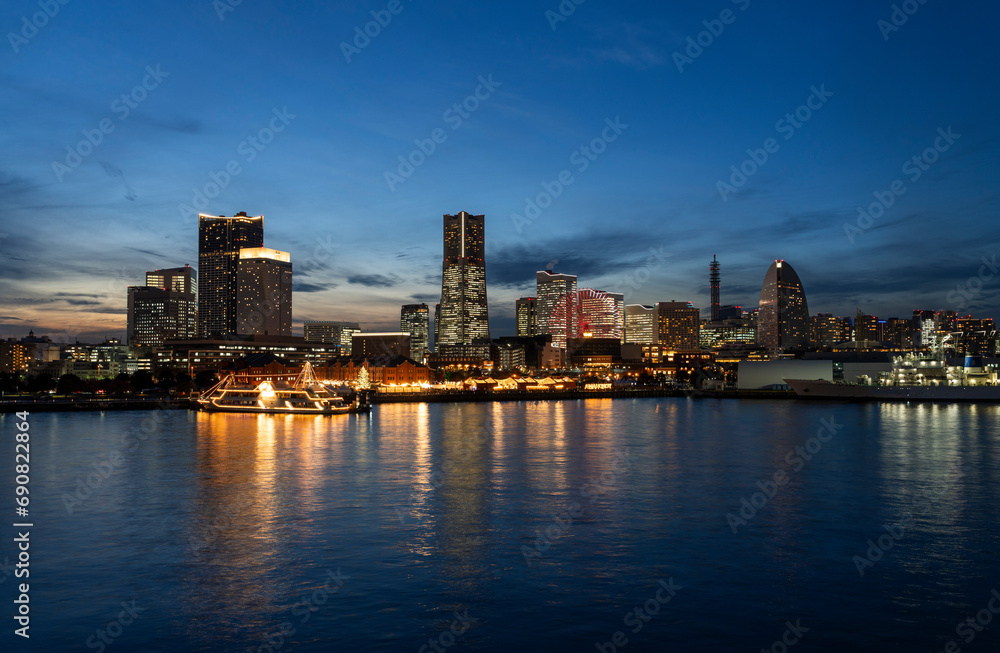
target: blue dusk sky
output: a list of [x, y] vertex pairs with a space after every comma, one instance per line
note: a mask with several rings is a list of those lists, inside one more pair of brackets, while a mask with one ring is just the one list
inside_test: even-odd
[[353, 320], [367, 329], [398, 329], [400, 304], [437, 301], [440, 294], [443, 213], [486, 214], [488, 285], [493, 336], [513, 334], [514, 299], [534, 294], [534, 272], [547, 267], [579, 275], [579, 286], [625, 292], [627, 303], [685, 300], [708, 306], [708, 263], [717, 254], [722, 268], [722, 303], [755, 307], [766, 268], [778, 257], [791, 263], [804, 283], [810, 312], [908, 317], [913, 309], [946, 309], [1000, 318], [1000, 225], [997, 220], [999, 5], [979, 2], [764, 2], [757, 0], [698, 2], [409, 2], [264, 2], [252, 0], [114, 2], [10, 0], [0, 7], [0, 144], [0, 335], [48, 334], [58, 341], [125, 335], [126, 285], [142, 285], [146, 270], [197, 263], [197, 213], [264, 215], [266, 246], [290, 252], [295, 269], [294, 320]]

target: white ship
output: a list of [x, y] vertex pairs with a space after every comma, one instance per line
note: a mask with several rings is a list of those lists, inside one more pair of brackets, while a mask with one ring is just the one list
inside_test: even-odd
[[926, 401], [1000, 401], [1000, 383], [995, 370], [991, 371], [984, 367], [980, 357], [966, 356], [964, 367], [950, 366], [940, 357], [909, 354], [903, 357], [894, 358], [892, 370], [881, 375], [875, 384], [842, 383], [825, 380], [784, 379], [797, 396], [805, 398], [827, 398]]
[[317, 380], [310, 363], [306, 362], [296, 380], [290, 384], [284, 381], [263, 381], [256, 385], [239, 383], [234, 373], [230, 373], [218, 383], [199, 397], [197, 401], [204, 410], [226, 412], [315, 414], [330, 415], [363, 410], [369, 407], [349, 404]]

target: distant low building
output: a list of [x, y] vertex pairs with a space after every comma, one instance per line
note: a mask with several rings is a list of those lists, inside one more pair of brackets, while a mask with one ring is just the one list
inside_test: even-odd
[[[551, 342], [551, 335], [536, 335], [531, 337], [507, 336], [497, 338], [491, 341], [490, 350], [490, 357], [499, 369], [513, 369], [522, 367], [528, 369], [539, 369], [539, 354], [546, 344]], [[516, 362], [524, 360], [520, 364]]]
[[606, 369], [622, 362], [622, 345], [619, 338], [586, 338], [571, 338], [567, 340], [567, 354], [570, 367], [578, 367], [585, 370]]
[[374, 332], [370, 333], [352, 333], [352, 356], [365, 356], [396, 355], [411, 358], [411, 334], [406, 332]]
[[717, 349], [730, 345], [753, 345], [756, 341], [756, 330], [755, 326], [748, 324], [742, 318], [721, 320], [702, 324], [699, 334], [699, 343], [702, 348]]
[[178, 341], [170, 341], [153, 350], [153, 367], [155, 371], [167, 368], [184, 371], [193, 376], [201, 371], [212, 371], [217, 373], [225, 367], [231, 366], [233, 362], [249, 354], [271, 352], [297, 366], [308, 360], [314, 365], [340, 353], [337, 346], [324, 343], [307, 343], [302, 337], [244, 335], [224, 338]]
[[515, 343], [504, 343], [497, 346], [497, 367], [501, 370], [509, 370], [522, 369], [526, 367], [526, 353], [524, 345]]
[[265, 381], [278, 381], [293, 382], [301, 372], [302, 366], [292, 363], [269, 352], [263, 352], [248, 355], [234, 361], [228, 366], [221, 369], [220, 376], [233, 372], [238, 382], [255, 385]]
[[637, 372], [643, 372], [653, 375], [661, 373], [671, 377], [688, 376], [695, 373], [700, 369], [715, 362], [715, 354], [708, 351], [676, 351], [669, 347], [661, 345], [622, 345], [622, 357], [623, 365]]
[[315, 343], [322, 343], [339, 345], [341, 353], [345, 355], [352, 355], [352, 340], [353, 334], [362, 332], [359, 323], [339, 321], [307, 321], [303, 325], [304, 338], [306, 342]]
[[318, 379], [322, 381], [343, 382], [348, 383], [357, 381], [361, 369], [367, 369], [370, 383], [377, 384], [413, 384], [430, 383], [434, 377], [431, 368], [400, 355], [383, 355], [367, 356], [355, 355], [335, 357], [318, 366], [314, 364], [314, 370]]
[[737, 390], [756, 390], [782, 388], [788, 387], [784, 379], [828, 380], [833, 382], [833, 362], [829, 360], [788, 360], [756, 361], [741, 361], [738, 365]]

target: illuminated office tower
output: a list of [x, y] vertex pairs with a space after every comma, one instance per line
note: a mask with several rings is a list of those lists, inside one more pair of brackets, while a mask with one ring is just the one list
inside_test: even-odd
[[637, 304], [625, 306], [625, 343], [645, 345], [658, 343], [658, 327], [656, 307]]
[[792, 266], [783, 260], [776, 260], [770, 266], [765, 276], [760, 297], [758, 324], [758, 344], [764, 347], [773, 356], [792, 351], [805, 349], [809, 341], [809, 319], [807, 303], [802, 284]]
[[658, 344], [668, 347], [676, 351], [695, 351], [699, 350], [700, 311], [689, 302], [661, 302], [656, 305], [657, 317]]
[[224, 335], [237, 333], [237, 271], [240, 249], [263, 247], [263, 216], [251, 217], [243, 211], [232, 217], [199, 214], [199, 254], [198, 333], [201, 338], [214, 334]]
[[197, 337], [197, 271], [189, 266], [147, 271], [145, 286], [132, 286], [128, 287], [127, 344], [134, 347], [150, 347], [162, 345], [166, 340], [178, 340], [191, 339]]
[[516, 319], [516, 335], [519, 337], [530, 337], [536, 335], [538, 330], [537, 315], [537, 301], [535, 297], [518, 298], [515, 303]]
[[489, 331], [485, 263], [485, 219], [483, 215], [474, 215], [460, 211], [457, 215], [443, 215], [444, 237], [441, 299], [440, 304], [440, 324], [435, 327], [439, 339], [436, 346], [440, 352], [440, 346], [467, 345], [478, 339], [490, 339]]
[[429, 343], [430, 333], [428, 304], [415, 304], [403, 305], [401, 309], [400, 331], [410, 333], [410, 357], [419, 362], [423, 362], [429, 354]]
[[909, 348], [913, 346], [912, 324], [911, 320], [894, 317], [889, 317], [886, 323], [886, 341], [900, 348]]
[[559, 348], [565, 348], [567, 336], [575, 332], [575, 324], [571, 322], [556, 323], [552, 318], [557, 306], [560, 308], [559, 313], [571, 321], [576, 314], [575, 306], [571, 305], [576, 296], [577, 284], [577, 279], [576, 275], [559, 274], [546, 270], [536, 272], [537, 334], [541, 335], [546, 334], [552, 335], [552, 345]]
[[810, 346], [814, 349], [832, 348], [838, 344], [851, 340], [850, 333], [851, 328], [849, 322], [843, 318], [835, 316], [829, 313], [813, 315], [810, 319]]
[[262, 247], [240, 249], [237, 270], [237, 333], [241, 335], [269, 335], [292, 336], [292, 266], [289, 253]]

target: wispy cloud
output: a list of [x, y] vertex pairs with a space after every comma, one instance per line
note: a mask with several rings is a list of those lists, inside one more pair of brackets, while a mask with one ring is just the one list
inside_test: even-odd
[[359, 274], [355, 274], [347, 277], [347, 283], [352, 284], [361, 285], [371, 287], [391, 287], [399, 284], [399, 279], [394, 275], [388, 276], [377, 274], [369, 274], [365, 275]]

